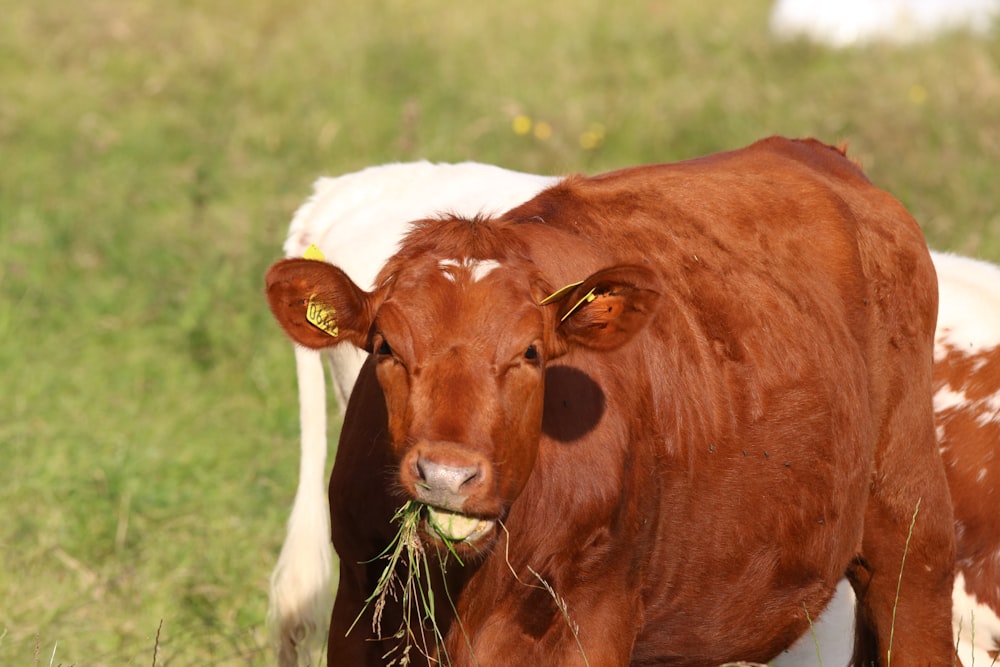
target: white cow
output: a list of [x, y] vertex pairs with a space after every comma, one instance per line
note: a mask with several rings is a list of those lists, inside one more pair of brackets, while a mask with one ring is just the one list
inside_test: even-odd
[[770, 19], [772, 32], [782, 38], [804, 37], [816, 42], [834, 47], [845, 47], [861, 43], [878, 41], [900, 43], [916, 41], [952, 30], [963, 29], [978, 33], [987, 33], [1000, 15], [1000, 0], [776, 0]]
[[[294, 214], [284, 248], [287, 257], [300, 257], [314, 243], [330, 262], [342, 268], [358, 285], [371, 290], [377, 271], [394, 252], [409, 221], [449, 213], [465, 216], [501, 213], [527, 200], [561, 179], [520, 173], [480, 163], [440, 164], [417, 162], [373, 167], [335, 178], [320, 178], [314, 185], [314, 193]], [[299, 388], [301, 445], [299, 483], [288, 524], [287, 536], [271, 578], [269, 619], [282, 667], [310, 664], [313, 650], [325, 635], [331, 612], [331, 540], [328, 502], [326, 492], [327, 406], [322, 355], [328, 355], [333, 392], [341, 416], [366, 355], [353, 346], [341, 345], [321, 353], [296, 346], [295, 353]]]
[[[498, 213], [518, 205], [561, 179], [514, 172], [479, 163], [439, 164], [420, 162], [379, 166], [335, 178], [321, 178], [315, 183], [313, 196], [295, 213], [284, 248], [286, 256], [299, 257], [314, 243], [331, 262], [343, 268], [359, 285], [371, 289], [377, 271], [392, 253], [410, 221], [443, 213], [466, 215]], [[365, 355], [351, 346], [337, 346], [321, 353], [296, 347], [301, 429], [300, 479], [284, 545], [272, 576], [269, 616], [282, 667], [309, 663], [316, 645], [324, 637], [332, 603], [330, 580], [332, 559], [325, 470], [327, 449], [325, 381], [322, 356], [327, 355], [333, 380], [332, 387], [341, 417]], [[939, 341], [959, 341], [973, 351], [1000, 345], [1000, 267], [966, 258], [932, 252], [940, 283]], [[815, 625], [815, 636], [807, 635], [773, 664], [782, 667], [800, 667], [819, 664], [818, 654], [826, 667], [838, 667], [849, 662], [853, 632], [853, 591], [844, 581], [834, 600]], [[957, 577], [955, 593], [955, 628], [964, 667], [992, 665], [989, 655], [1000, 635], [1000, 622], [991, 610], [976, 606]], [[968, 631], [971, 627], [980, 628], [974, 636]], [[940, 344], [936, 356], [945, 353]]]

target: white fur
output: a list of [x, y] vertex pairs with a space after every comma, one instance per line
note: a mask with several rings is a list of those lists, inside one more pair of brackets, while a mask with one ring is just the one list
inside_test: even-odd
[[[321, 178], [315, 182], [313, 195], [295, 212], [284, 247], [286, 257], [301, 257], [311, 243], [318, 246], [329, 262], [340, 267], [362, 288], [371, 289], [378, 271], [395, 250], [410, 221], [447, 213], [468, 216], [500, 213], [529, 199], [542, 190], [558, 182], [558, 178], [519, 173], [480, 163], [442, 164], [419, 162], [378, 166], [334, 178]], [[295, 353], [299, 385], [301, 441], [300, 479], [287, 529], [286, 539], [271, 579], [269, 621], [274, 635], [281, 667], [311, 664], [313, 651], [325, 636], [331, 608], [331, 542], [326, 489], [326, 396], [321, 354], [296, 346]], [[349, 345], [340, 345], [325, 352], [333, 379], [332, 386], [341, 417], [366, 354]], [[476, 275], [482, 275], [493, 266], [483, 262]]]
[[851, 586], [845, 579], [839, 583], [833, 599], [818, 619], [812, 619], [812, 628], [791, 647], [772, 662], [773, 667], [808, 667], [821, 664], [825, 667], [839, 667], [848, 665], [852, 654], [853, 646], [855, 594]]
[[299, 389], [301, 453], [298, 486], [288, 524], [286, 538], [270, 581], [270, 601], [268, 615], [280, 666], [311, 665], [312, 651], [325, 636], [332, 603], [330, 586], [332, 557], [329, 510], [326, 493], [326, 421], [325, 380], [320, 352], [296, 346], [295, 353]]
[[880, 41], [902, 43], [925, 39], [949, 30], [964, 29], [986, 34], [993, 26], [993, 22], [1000, 14], [1000, 1], [996, 0], [777, 0], [772, 10], [770, 22], [772, 32], [782, 38], [804, 37], [816, 42], [834, 47], [844, 47], [860, 43]]
[[939, 311], [935, 355], [939, 356], [945, 351], [940, 348], [946, 345], [968, 354], [987, 350], [1000, 344], [1000, 266], [967, 257], [944, 253], [933, 253], [939, 284]]
[[[939, 313], [937, 326], [935, 356], [941, 358], [951, 348], [973, 353], [1000, 345], [1000, 267], [986, 262], [956, 255], [931, 252], [939, 280]], [[1000, 621], [995, 613], [965, 592], [964, 579], [960, 574], [956, 579], [953, 597], [953, 626], [958, 653], [965, 667], [988, 667], [992, 663], [985, 651], [995, 650], [1000, 639]], [[849, 663], [853, 643], [854, 593], [850, 586], [841, 581], [834, 599], [815, 625], [823, 667], [843, 667]], [[808, 634], [772, 663], [773, 667], [812, 667], [820, 664], [812, 637]], [[938, 391], [934, 398], [934, 409], [938, 411], [967, 402], [965, 394], [946, 387]], [[953, 442], [951, 447], [962, 446]]]
[[953, 625], [956, 637], [958, 655], [965, 667], [989, 667], [995, 664], [989, 653], [997, 650], [1000, 645], [1000, 619], [991, 608], [978, 602], [975, 595], [966, 592], [964, 576], [960, 574], [956, 577], [953, 595]]

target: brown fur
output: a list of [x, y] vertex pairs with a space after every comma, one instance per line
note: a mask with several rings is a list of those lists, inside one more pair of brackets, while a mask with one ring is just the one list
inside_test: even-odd
[[[590, 665], [714, 665], [731, 660], [768, 661], [802, 633], [825, 605], [846, 570], [859, 587], [859, 660], [884, 665], [894, 622], [893, 666], [951, 665], [952, 510], [931, 420], [931, 355], [937, 300], [933, 267], [916, 223], [894, 199], [874, 187], [840, 152], [817, 143], [774, 138], [737, 151], [670, 165], [639, 167], [592, 178], [570, 178], [496, 220], [420, 222], [380, 274], [379, 287], [368, 295], [321, 261], [284, 260], [268, 272], [268, 293], [274, 313], [293, 339], [313, 347], [350, 341], [376, 353], [359, 378], [348, 408], [330, 486], [333, 540], [341, 562], [340, 586], [331, 623], [329, 657], [333, 665], [378, 665], [393, 640], [372, 641], [370, 612], [344, 637], [374, 586], [381, 563], [370, 564], [395, 532], [388, 519], [407, 498], [427, 498], [427, 465], [469, 475], [456, 490], [435, 490], [435, 497], [467, 514], [501, 520], [507, 526], [474, 545], [458, 545], [467, 566], [450, 565], [448, 586], [458, 623], [440, 586], [436, 596], [452, 665], [583, 665], [571, 625], [531, 572], [538, 572], [564, 602]], [[317, 337], [303, 322], [304, 304], [313, 293], [338, 307], [339, 338]], [[498, 260], [502, 267], [475, 282], [470, 274], [442, 272], [439, 261], [469, 259]], [[896, 586], [910, 522], [920, 503], [895, 612]], [[583, 278], [584, 282], [549, 305], [539, 305], [548, 293]], [[387, 610], [383, 626], [391, 633], [399, 608]]]

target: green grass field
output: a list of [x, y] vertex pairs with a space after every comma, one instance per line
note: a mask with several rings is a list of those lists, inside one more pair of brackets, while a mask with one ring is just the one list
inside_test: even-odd
[[934, 246], [1000, 261], [1000, 41], [954, 36], [914, 48], [873, 47], [842, 52], [770, 40], [765, 26], [770, 0], [744, 2], [551, 0], [456, 4], [442, 0], [290, 3], [271, 0], [0, 1], [0, 518], [0, 665], [270, 665], [264, 629], [267, 578], [280, 546], [297, 471], [297, 404], [291, 347], [271, 320], [262, 293], [262, 272], [278, 256], [290, 216], [319, 174], [338, 174], [376, 163], [424, 158], [443, 161], [478, 160], [524, 171], [593, 173], [630, 164], [672, 160], [740, 146], [767, 134], [814, 135], [833, 143], [846, 142], [876, 183], [897, 195], [919, 219]]

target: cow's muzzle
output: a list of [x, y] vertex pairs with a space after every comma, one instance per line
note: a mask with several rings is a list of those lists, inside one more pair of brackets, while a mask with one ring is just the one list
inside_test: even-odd
[[494, 515], [499, 513], [499, 504], [494, 495], [495, 489], [492, 464], [483, 455], [452, 443], [423, 441], [411, 448], [406, 454], [401, 464], [400, 481], [414, 499], [431, 507], [462, 515]]

